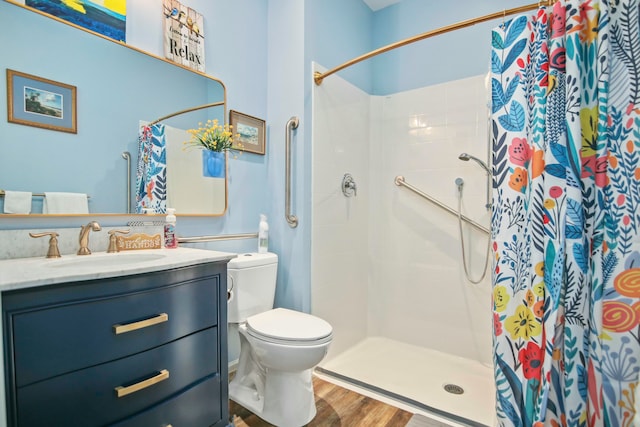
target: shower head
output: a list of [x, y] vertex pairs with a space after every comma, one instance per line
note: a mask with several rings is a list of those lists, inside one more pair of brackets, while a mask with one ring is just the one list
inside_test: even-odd
[[479, 164], [485, 171], [487, 174], [491, 175], [491, 172], [489, 168], [485, 162], [476, 157], [466, 153], [463, 153], [459, 155], [459, 159], [465, 161], [473, 160]]

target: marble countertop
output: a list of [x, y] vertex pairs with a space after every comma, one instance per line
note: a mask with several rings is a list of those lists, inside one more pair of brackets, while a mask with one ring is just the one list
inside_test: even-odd
[[123, 276], [164, 270], [198, 264], [220, 261], [227, 261], [235, 257], [235, 253], [222, 252], [182, 247], [174, 249], [162, 249], [127, 251], [117, 253], [95, 252], [90, 255], [64, 255], [60, 258], [50, 259], [40, 257], [0, 260], [0, 292], [11, 290], [78, 281]]

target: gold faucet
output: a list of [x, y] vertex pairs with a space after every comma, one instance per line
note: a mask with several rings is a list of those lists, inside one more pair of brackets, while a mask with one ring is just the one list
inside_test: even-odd
[[54, 232], [31, 233], [30, 231], [29, 235], [34, 238], [44, 237], [46, 236], [50, 236], [48, 251], [46, 257], [47, 258], [57, 258], [61, 257], [58, 246], [58, 239], [59, 233]]
[[79, 237], [79, 241], [80, 247], [76, 255], [90, 255], [91, 253], [88, 247], [89, 239], [89, 233], [91, 230], [96, 231], [100, 231], [101, 229], [100, 225], [95, 221], [90, 221], [86, 226], [82, 226]]

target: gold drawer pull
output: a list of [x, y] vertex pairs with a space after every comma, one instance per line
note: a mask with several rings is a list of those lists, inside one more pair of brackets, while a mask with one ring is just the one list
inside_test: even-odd
[[113, 325], [113, 329], [116, 335], [144, 328], [168, 321], [168, 313], [161, 313], [156, 316], [146, 319], [139, 321], [126, 324], [119, 324]]
[[118, 398], [137, 392], [165, 380], [169, 378], [169, 370], [163, 369], [156, 375], [152, 377], [142, 381], [125, 387], [121, 386], [115, 387], [115, 391]]

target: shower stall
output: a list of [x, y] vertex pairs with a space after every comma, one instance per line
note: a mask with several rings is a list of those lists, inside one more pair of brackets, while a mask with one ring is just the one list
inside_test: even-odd
[[[334, 337], [329, 352], [316, 371], [338, 382], [392, 401], [405, 408], [457, 425], [491, 426], [496, 424], [495, 391], [492, 348], [493, 318], [489, 224], [491, 219], [490, 157], [492, 150], [488, 127], [491, 93], [487, 72], [378, 96], [369, 94], [334, 73], [376, 55], [434, 36], [482, 22], [488, 22], [538, 9], [538, 3], [531, 3], [439, 28], [384, 46], [327, 71], [324, 64], [313, 63], [315, 84], [312, 93], [312, 174], [311, 312], [333, 324]], [[408, 77], [413, 71], [390, 69], [383, 75]], [[390, 62], [395, 66], [411, 66], [412, 62]]]
[[[477, 163], [460, 160], [487, 158], [487, 94], [484, 75], [385, 96], [371, 96], [336, 75], [313, 89], [312, 251], [312, 313], [329, 321], [334, 329], [333, 344], [317, 371], [383, 395], [422, 411], [439, 415], [465, 425], [492, 425], [494, 416], [491, 323], [491, 295], [490, 272], [476, 285], [465, 277], [458, 218], [394, 181], [397, 177], [456, 211], [461, 188], [463, 216], [488, 227], [490, 214], [486, 207], [487, 174]], [[489, 235], [463, 222], [462, 228], [470, 279], [479, 279], [483, 270]], [[344, 188], [343, 179], [349, 173], [352, 188]], [[467, 159], [459, 159], [460, 153], [469, 153]]]

